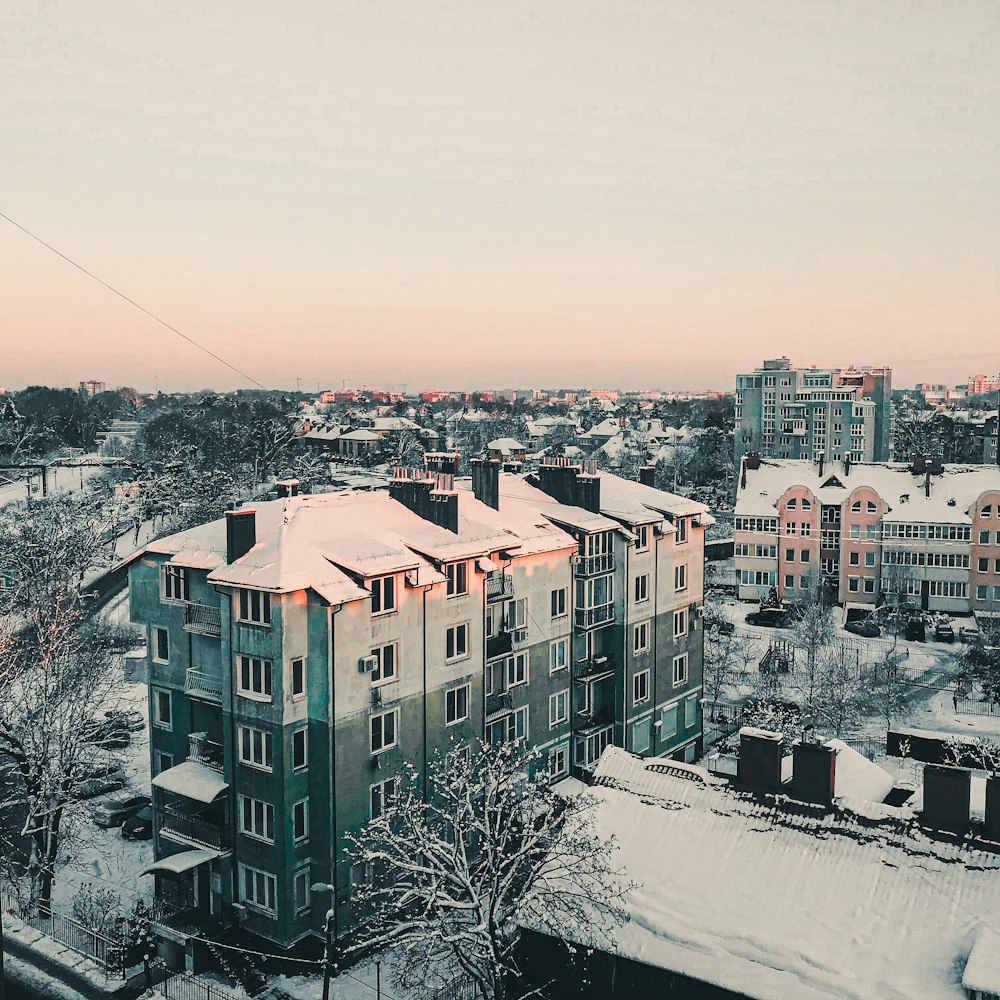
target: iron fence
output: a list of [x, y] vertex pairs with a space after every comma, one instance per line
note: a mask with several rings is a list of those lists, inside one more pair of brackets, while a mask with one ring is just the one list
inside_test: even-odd
[[468, 976], [460, 976], [451, 982], [429, 994], [426, 1000], [477, 1000], [483, 996], [478, 984]]
[[963, 714], [979, 716], [993, 716], [1000, 717], [1000, 703], [987, 698], [983, 699], [972, 697], [954, 697], [953, 702], [955, 710], [958, 714]]
[[177, 973], [165, 979], [159, 984], [158, 989], [162, 995], [170, 1000], [244, 1000], [246, 993], [237, 993], [216, 984], [186, 973]]

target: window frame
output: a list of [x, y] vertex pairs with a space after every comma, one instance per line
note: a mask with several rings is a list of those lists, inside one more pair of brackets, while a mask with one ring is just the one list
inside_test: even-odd
[[634, 624], [633, 629], [633, 633], [632, 652], [633, 656], [641, 655], [650, 651], [651, 645], [651, 622], [648, 620]]
[[[397, 747], [399, 742], [399, 708], [395, 707], [379, 713], [372, 715], [369, 728], [370, 746], [370, 752], [373, 757]], [[385, 743], [385, 719], [392, 717], [392, 742]], [[380, 747], [375, 748], [375, 728], [378, 722], [381, 735]]]
[[[689, 615], [687, 607], [680, 609], [675, 609], [673, 613], [673, 637], [675, 640], [689, 635]], [[678, 631], [678, 619], [681, 623], [681, 627]]]
[[648, 668], [643, 670], [635, 672], [632, 678], [632, 706], [644, 704], [650, 700], [651, 694], [651, 672]]
[[[471, 623], [467, 621], [448, 626], [446, 630], [445, 655], [445, 662], [449, 664], [461, 661], [471, 656]], [[460, 650], [458, 641], [459, 635], [464, 635], [464, 649]], [[452, 652], [448, 653], [451, 646]]]
[[[687, 683], [689, 678], [689, 658], [686, 652], [674, 656], [672, 662], [672, 673], [673, 687], [681, 686]], [[682, 672], [678, 676], [678, 666], [680, 663], [683, 667]]]
[[[371, 687], [374, 688], [399, 680], [399, 668], [398, 641], [393, 641], [371, 648], [369, 655], [378, 659], [378, 666], [369, 674]], [[384, 653], [388, 650], [391, 654], [392, 671], [388, 676], [384, 675], [385, 660]]]
[[[277, 917], [277, 877], [273, 874], [240, 861], [239, 866], [239, 896], [241, 902], [272, 917]], [[258, 877], [260, 877], [265, 888], [265, 903], [260, 903], [257, 898]], [[252, 880], [253, 892], [248, 895], [247, 890], [247, 879], [249, 875]], [[268, 896], [271, 900], [270, 906], [266, 900]]]
[[[550, 675], [568, 668], [569, 662], [567, 639], [563, 637], [551, 641], [549, 645], [549, 671]], [[561, 649], [561, 663], [556, 661], [560, 658], [556, 655], [556, 651]]]
[[[256, 841], [273, 845], [275, 841], [275, 808], [273, 804], [262, 799], [258, 799], [241, 793], [238, 797], [239, 801], [237, 810], [240, 833]], [[260, 806], [260, 819], [263, 832], [257, 829], [257, 806]], [[248, 808], [250, 813], [250, 825], [246, 825]], [[270, 810], [269, 823], [268, 820], [268, 810]]]
[[[386, 809], [394, 803], [399, 793], [399, 778], [396, 774], [369, 786], [369, 816], [373, 821], [384, 815]], [[376, 798], [378, 798], [378, 808], [376, 812]], [[386, 793], [391, 790], [391, 794]]]
[[[302, 844], [308, 842], [310, 838], [309, 805], [309, 797], [307, 796], [292, 803], [292, 820], [291, 825], [294, 844]], [[302, 817], [302, 833], [297, 835], [297, 828], [299, 813]]]
[[163, 565], [161, 600], [166, 603], [181, 604], [190, 603], [190, 573], [188, 567], [169, 563]]
[[[239, 722], [237, 729], [237, 759], [240, 764], [265, 772], [273, 772], [274, 756], [274, 738], [271, 732]], [[261, 761], [254, 759], [255, 742], [254, 737], [255, 733], [260, 735]], [[249, 756], [244, 756], [244, 733], [247, 733], [248, 740]]]
[[568, 589], [565, 587], [552, 589], [550, 592], [550, 619], [554, 620], [568, 616]]
[[[152, 688], [154, 713], [153, 725], [158, 729], [169, 732], [173, 732], [173, 693], [170, 689], [156, 687]], [[161, 704], [160, 698], [165, 697], [165, 703], [168, 707], [167, 713], [167, 717], [164, 721], [160, 708]]]
[[[166, 627], [160, 626], [153, 626], [151, 638], [152, 643], [150, 655], [153, 663], [169, 665], [170, 661], [170, 642], [169, 631]], [[161, 637], [166, 650], [166, 656], [161, 655]]]
[[682, 563], [674, 566], [674, 593], [681, 593], [687, 591], [688, 587], [688, 567], [687, 563]]
[[[290, 741], [291, 752], [290, 757], [293, 772], [300, 772], [308, 768], [309, 764], [309, 734], [308, 727], [301, 727], [293, 730], [291, 734]], [[296, 759], [300, 744], [301, 746], [301, 762], [296, 764]]]
[[[391, 574], [369, 578], [367, 582], [367, 588], [371, 594], [371, 617], [378, 617], [398, 611], [398, 606], [396, 590], [396, 576]], [[388, 596], [388, 604], [386, 600]]]
[[[272, 624], [271, 592], [249, 588], [237, 588], [237, 600], [236, 604], [237, 622], [242, 625], [249, 625], [264, 628], [270, 628]], [[257, 608], [252, 605], [259, 604]]]
[[[549, 694], [549, 728], [550, 730], [566, 724], [569, 719], [569, 689], [568, 687]], [[560, 703], [562, 706], [562, 714], [560, 715], [558, 709]]]
[[[236, 687], [237, 695], [252, 701], [269, 702], [273, 701], [274, 681], [273, 661], [267, 658], [241, 653], [236, 653]], [[250, 688], [244, 685], [244, 676], [245, 672], [251, 684]], [[260, 681], [261, 691], [253, 686], [255, 679]], [[259, 670], [255, 670], [255, 665], [259, 665]]]
[[[307, 657], [294, 657], [290, 659], [289, 684], [289, 688], [292, 700], [303, 700], [306, 696]], [[299, 664], [298, 673], [299, 682], [297, 684], [297, 677], [296, 664]]]
[[634, 603], [639, 604], [647, 603], [650, 599], [649, 586], [649, 573], [643, 573], [636, 576], [634, 580], [633, 597], [634, 595]]
[[469, 564], [467, 560], [446, 563], [445, 570], [447, 582], [446, 593], [448, 598], [467, 596], [469, 592]]
[[[505, 662], [506, 690], [528, 684], [530, 680], [529, 674], [530, 670], [529, 658], [526, 652], [520, 652], [507, 657]], [[517, 670], [518, 664], [524, 667], [522, 671]]]
[[[445, 705], [445, 723], [446, 727], [460, 724], [469, 720], [470, 716], [471, 684], [465, 683], [446, 690]], [[464, 692], [464, 715], [459, 714], [460, 704], [459, 694]]]

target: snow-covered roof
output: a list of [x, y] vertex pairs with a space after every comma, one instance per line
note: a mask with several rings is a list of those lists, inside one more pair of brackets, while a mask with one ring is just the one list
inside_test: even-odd
[[699, 516], [699, 520], [706, 526], [714, 522], [705, 504], [605, 472], [598, 472], [601, 482], [601, 511], [613, 517], [620, 517], [631, 523], [648, 523], [659, 520], [663, 515], [680, 516]]
[[147, 865], [139, 871], [139, 875], [152, 874], [158, 872], [168, 872], [174, 874], [180, 874], [191, 870], [205, 863], [221, 857], [221, 852], [217, 850], [201, 848], [177, 853], [153, 862]]
[[360, 428], [340, 435], [339, 440], [348, 441], [375, 442], [379, 440], [379, 435], [367, 428]]
[[966, 964], [962, 979], [963, 986], [968, 990], [975, 990], [985, 994], [1000, 994], [1000, 936], [994, 926], [984, 923], [978, 928], [973, 945]]
[[[657, 759], [644, 759], [609, 746], [597, 766], [593, 789], [597, 833], [617, 838], [613, 861], [636, 886], [623, 899], [631, 921], [610, 931], [617, 952], [634, 960], [675, 971], [758, 1000], [963, 1000], [960, 971], [982, 920], [995, 926], [1000, 918], [1000, 857], [948, 839], [934, 839], [896, 819], [877, 824], [848, 813], [767, 799], [674, 773]], [[560, 933], [584, 947], [594, 944], [585, 924], [560, 926]], [[996, 945], [984, 952], [984, 976], [997, 969]]]
[[509, 453], [516, 450], [524, 451], [526, 447], [515, 439], [507, 437], [495, 439], [487, 444], [488, 449], [505, 453]]
[[228, 785], [222, 774], [200, 761], [194, 760], [187, 760], [161, 772], [152, 779], [152, 785], [168, 792], [179, 794], [203, 803], [212, 803], [227, 790]]
[[925, 497], [925, 473], [913, 474], [908, 463], [852, 463], [848, 472], [842, 462], [826, 462], [821, 476], [818, 463], [800, 460], [761, 459], [759, 469], [746, 469], [746, 486], [738, 489], [735, 512], [737, 516], [775, 516], [777, 500], [791, 487], [804, 486], [824, 504], [841, 504], [859, 487], [871, 487], [891, 509], [882, 520], [918, 523], [969, 523], [968, 510], [984, 491], [1000, 489], [1000, 468], [993, 466], [945, 466], [943, 474], [930, 476], [930, 497]]
[[396, 416], [382, 416], [374, 418], [372, 422], [375, 430], [386, 432], [392, 431], [413, 430], [421, 430], [420, 426], [408, 418]]

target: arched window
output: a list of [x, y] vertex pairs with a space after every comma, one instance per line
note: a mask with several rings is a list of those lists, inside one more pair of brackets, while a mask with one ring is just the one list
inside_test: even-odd
[[802, 498], [801, 509], [807, 511], [811, 510], [811, 501], [806, 498]]
[[876, 504], [872, 501], [867, 501], [867, 512], [871, 514], [877, 512], [877, 508]]
[[793, 497], [788, 500], [786, 507], [788, 510], [792, 510], [796, 509], [797, 505], [797, 499]]
[[993, 509], [993, 505], [985, 505], [980, 512], [980, 516], [984, 518], [988, 518], [992, 517]]
[[857, 500], [852, 503], [851, 508], [851, 513], [860, 513], [862, 508], [861, 501]]

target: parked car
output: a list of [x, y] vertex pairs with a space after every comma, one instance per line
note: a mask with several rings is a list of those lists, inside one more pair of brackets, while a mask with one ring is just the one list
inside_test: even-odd
[[152, 805], [146, 805], [137, 813], [124, 820], [121, 826], [122, 837], [127, 840], [149, 840], [152, 836], [153, 816]]
[[848, 622], [844, 627], [846, 631], [859, 636], [867, 638], [878, 638], [881, 634], [881, 630], [877, 623], [868, 618]]
[[141, 712], [137, 710], [128, 710], [117, 709], [104, 712], [107, 720], [114, 726], [131, 733], [143, 731], [146, 726], [145, 720]]
[[76, 786], [75, 790], [77, 798], [81, 800], [90, 799], [109, 792], [116, 791], [125, 787], [127, 780], [125, 773], [120, 767], [107, 772], [98, 767], [99, 773], [91, 773], [82, 779]]
[[712, 616], [704, 618], [704, 628], [709, 631], [716, 630], [721, 635], [731, 635], [735, 630], [735, 625], [726, 619]]
[[106, 797], [92, 808], [91, 813], [92, 818], [96, 825], [103, 827], [114, 827], [119, 826], [127, 819], [136, 814], [142, 809], [151, 804], [150, 796], [129, 790], [122, 790]]
[[963, 626], [959, 628], [959, 633], [958, 633], [960, 641], [968, 643], [976, 641], [979, 637], [980, 632], [976, 629]]
[[82, 735], [84, 739], [100, 747], [120, 749], [129, 745], [131, 739], [129, 730], [119, 718], [106, 718], [102, 720], [94, 719], [84, 725], [82, 729]]
[[935, 626], [934, 633], [934, 637], [935, 641], [948, 642], [953, 642], [955, 638], [954, 627], [949, 623], [940, 623]]
[[787, 611], [781, 608], [766, 608], [746, 615], [745, 620], [748, 624], [772, 628], [788, 628], [793, 623]]

